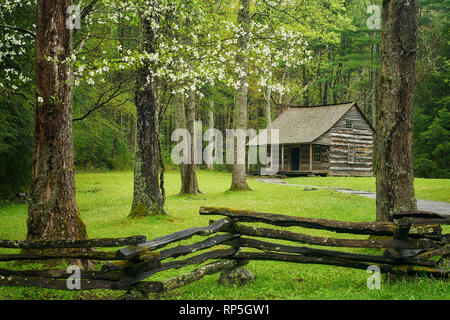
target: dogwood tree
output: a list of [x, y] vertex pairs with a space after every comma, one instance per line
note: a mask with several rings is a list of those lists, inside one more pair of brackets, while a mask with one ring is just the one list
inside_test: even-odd
[[[238, 6], [234, 3], [225, 2], [158, 0], [92, 0], [74, 9], [70, 0], [65, 3], [64, 12], [59, 18], [62, 29], [77, 40], [74, 44], [70, 41], [66, 55], [42, 54], [48, 64], [65, 66], [71, 76], [63, 81], [73, 88], [67, 94], [69, 106], [73, 92], [82, 81], [91, 86], [108, 82], [112, 74], [119, 72], [131, 72], [135, 74], [136, 85], [137, 128], [137, 147], [135, 161], [135, 178], [134, 197], [131, 216], [164, 213], [164, 191], [158, 178], [161, 162], [159, 149], [158, 124], [161, 110], [158, 105], [159, 89], [163, 86], [173, 94], [184, 94], [187, 98], [191, 92], [202, 97], [201, 88], [207, 84], [214, 85], [221, 82], [237, 90], [235, 110], [239, 113], [244, 103], [249, 77], [256, 79], [256, 83], [262, 90], [268, 87], [283, 94], [287, 89], [272, 76], [274, 70], [282, 66], [297, 66], [309, 60], [308, 45], [300, 33], [282, 24], [270, 24], [270, 13], [267, 8], [276, 4], [283, 11], [298, 3], [294, 1], [282, 1], [278, 3], [255, 1], [254, 8], [247, 2]], [[32, 24], [28, 26], [16, 26], [6, 18], [7, 23], [0, 26], [4, 40], [0, 49], [0, 64], [13, 66], [3, 69], [4, 73], [0, 75], [2, 88], [9, 90], [20, 87], [20, 83], [29, 81], [33, 78], [14, 69], [16, 58], [27, 54], [23, 51], [24, 43], [33, 44], [37, 32]], [[9, 0], [2, 4], [0, 14], [4, 17], [15, 10], [31, 10], [35, 2], [22, 0]], [[129, 41], [134, 44], [125, 47], [116, 26], [124, 23], [138, 35]], [[54, 96], [43, 97], [39, 88], [36, 92], [36, 107], [47, 104]], [[45, 43], [47, 49], [57, 52], [56, 43]], [[235, 118], [236, 128], [244, 128], [243, 122]], [[236, 23], [232, 12], [240, 12], [240, 18]], [[249, 15], [251, 8], [254, 13], [251, 20]], [[45, 85], [45, 78], [41, 78]]]

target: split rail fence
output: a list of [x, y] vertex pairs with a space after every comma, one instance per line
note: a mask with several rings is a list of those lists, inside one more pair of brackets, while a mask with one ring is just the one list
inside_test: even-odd
[[[394, 222], [349, 222], [321, 219], [307, 218], [213, 207], [200, 207], [200, 215], [225, 216], [219, 220], [210, 222], [208, 226], [191, 228], [147, 241], [145, 236], [110, 239], [38, 241], [0, 240], [0, 248], [25, 249], [19, 254], [0, 254], [0, 261], [38, 261], [59, 259], [105, 261], [99, 271], [80, 271], [80, 290], [99, 289], [124, 290], [134, 289], [143, 292], [162, 292], [174, 289], [199, 280], [205, 276], [242, 266], [253, 260], [267, 260], [311, 264], [328, 265], [366, 270], [370, 265], [377, 265], [383, 273], [411, 276], [430, 276], [436, 278], [449, 279], [450, 270], [442, 267], [442, 261], [450, 256], [450, 234], [443, 234], [441, 226], [450, 224], [450, 218], [444, 215], [426, 212], [401, 212], [394, 215]], [[64, 269], [26, 270], [0, 269], [0, 286], [30, 286], [55, 289], [68, 290], [67, 281], [70, 274]], [[301, 227], [305, 229], [315, 229], [366, 236], [362, 239], [350, 238], [334, 238], [308, 235], [290, 230], [287, 227]], [[179, 268], [210, 262], [186, 274], [163, 281], [149, 281], [154, 274], [171, 269]], [[351, 248], [371, 248], [384, 249], [382, 254], [376, 255], [317, 248], [318, 247]], [[195, 236], [203, 236], [207, 239], [190, 244], [166, 247]], [[303, 247], [267, 241], [267, 239], [289, 241], [303, 244]], [[255, 227], [252, 223], [266, 224], [280, 228]], [[123, 247], [114, 252], [94, 248]]]

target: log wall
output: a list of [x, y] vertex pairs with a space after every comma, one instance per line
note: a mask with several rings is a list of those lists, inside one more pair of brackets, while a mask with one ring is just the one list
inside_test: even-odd
[[[320, 162], [313, 161], [313, 171], [328, 172], [329, 175], [336, 176], [373, 176], [373, 154], [375, 133], [369, 124], [356, 106], [353, 106], [332, 128], [313, 142], [313, 146], [321, 148], [321, 156]], [[284, 145], [284, 162], [283, 171], [293, 171], [290, 166], [291, 160], [291, 152], [292, 148], [300, 148], [299, 172], [310, 172], [310, 144]], [[352, 146], [355, 152], [353, 162], [349, 158], [349, 150]], [[347, 121], [351, 121], [352, 125], [351, 129], [346, 127]], [[280, 150], [280, 165], [282, 160]]]
[[[333, 127], [327, 134], [330, 144], [329, 163], [330, 161], [329, 174], [335, 176], [373, 176], [373, 159], [374, 137], [375, 134], [373, 130], [356, 107], [352, 107]], [[354, 161], [349, 161], [349, 153], [350, 147], [353, 147], [355, 152]], [[346, 121], [351, 121], [353, 125], [352, 130], [346, 127]]]

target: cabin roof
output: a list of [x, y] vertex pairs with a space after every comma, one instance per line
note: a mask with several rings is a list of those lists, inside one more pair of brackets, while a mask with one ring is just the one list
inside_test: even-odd
[[269, 130], [269, 135], [268, 139], [264, 136], [267, 129], [279, 129], [279, 144], [286, 144], [311, 143], [329, 130], [337, 122], [354, 106], [358, 108], [355, 102], [342, 104], [308, 107], [288, 107], [279, 117], [275, 119], [269, 127], [260, 132], [260, 134], [249, 141], [248, 145], [266, 145], [268, 140], [270, 145], [271, 138]]

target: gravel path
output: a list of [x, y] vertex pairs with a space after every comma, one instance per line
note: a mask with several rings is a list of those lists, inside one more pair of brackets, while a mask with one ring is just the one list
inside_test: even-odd
[[[305, 185], [288, 183], [280, 179], [272, 178], [257, 178], [253, 180], [255, 180], [267, 183], [282, 185], [295, 186], [308, 188], [323, 189], [327, 189], [334, 190], [339, 192], [361, 196], [368, 198], [375, 199], [376, 197], [375, 192], [361, 191], [340, 188], [324, 187]], [[417, 205], [419, 210], [425, 211], [429, 211], [437, 213], [446, 214], [450, 215], [450, 203], [442, 202], [427, 200], [417, 200]]]

